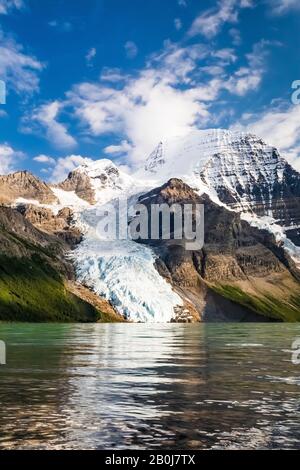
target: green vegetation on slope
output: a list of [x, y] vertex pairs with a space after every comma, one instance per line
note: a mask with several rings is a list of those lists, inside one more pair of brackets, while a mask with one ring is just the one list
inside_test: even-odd
[[221, 286], [214, 286], [210, 288], [216, 292], [226, 298], [241, 305], [246, 307], [254, 312], [276, 320], [291, 322], [300, 322], [300, 294], [291, 295], [286, 302], [270, 295], [266, 295], [263, 297], [252, 296], [235, 286], [229, 285], [223, 285]]
[[40, 231], [32, 224], [18, 211], [8, 207], [0, 206], [0, 321], [58, 322], [109, 322], [122, 321], [109, 304], [82, 286], [79, 288], [73, 280], [74, 271], [71, 263], [66, 260], [65, 254], [68, 247], [58, 238], [53, 234]]
[[101, 319], [101, 314], [93, 306], [88, 304], [66, 290], [63, 279], [54, 268], [49, 265], [42, 257], [37, 254], [33, 254], [30, 258], [14, 258], [3, 255], [0, 256], [0, 320], [19, 321], [33, 321], [37, 322], [54, 321], [78, 321], [93, 322]]

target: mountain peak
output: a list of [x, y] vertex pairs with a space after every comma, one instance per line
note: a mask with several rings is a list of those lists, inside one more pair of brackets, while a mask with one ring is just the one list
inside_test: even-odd
[[1, 189], [0, 196], [0, 200], [5, 203], [11, 203], [20, 198], [31, 200], [36, 200], [44, 204], [50, 204], [58, 201], [57, 199], [49, 186], [44, 182], [27, 170], [17, 171], [17, 172], [2, 176], [0, 176], [0, 185]]
[[58, 187], [66, 191], [74, 191], [81, 198], [92, 204], [96, 204], [100, 199], [101, 201], [111, 194], [129, 189], [133, 185], [133, 181], [132, 177], [121, 170], [109, 159], [101, 159], [96, 161], [86, 162], [78, 167], [70, 173], [65, 181], [58, 185]]
[[242, 151], [242, 146], [246, 146], [251, 143], [255, 147], [263, 146], [268, 147], [262, 139], [253, 134], [249, 133], [219, 129], [209, 129], [205, 130], [193, 130], [185, 136], [176, 136], [172, 138], [161, 141], [148, 158], [144, 169], [152, 173], [157, 173], [161, 171], [165, 174], [167, 172], [172, 173], [179, 176], [186, 173], [186, 170], [200, 168], [204, 166], [209, 158], [216, 154], [230, 151], [235, 149], [239, 146]]

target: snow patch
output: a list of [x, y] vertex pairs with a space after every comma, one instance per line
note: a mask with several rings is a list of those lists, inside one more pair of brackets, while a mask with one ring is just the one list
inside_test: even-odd
[[51, 187], [51, 189], [59, 201], [59, 205], [63, 207], [68, 207], [72, 209], [79, 210], [89, 206], [89, 203], [78, 197], [75, 191], [66, 191], [56, 187]]

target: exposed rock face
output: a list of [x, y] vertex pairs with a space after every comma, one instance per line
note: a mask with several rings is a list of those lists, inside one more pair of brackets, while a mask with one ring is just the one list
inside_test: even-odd
[[214, 155], [200, 172], [199, 175], [204, 182], [215, 188], [221, 201], [233, 209], [244, 210], [251, 210], [259, 216], [267, 215], [273, 217], [279, 225], [287, 227], [300, 224], [300, 174], [295, 170], [283, 159], [275, 148], [267, 146], [262, 140], [252, 135], [247, 135], [232, 143], [231, 150], [228, 154], [222, 153]]
[[58, 187], [66, 191], [74, 191], [81, 199], [85, 200], [91, 204], [95, 204], [95, 192], [92, 186], [90, 178], [85, 173], [74, 171], [70, 173], [65, 181], [58, 185]]
[[165, 181], [171, 177], [179, 177], [194, 188], [209, 194], [216, 194], [221, 202], [234, 209], [243, 212], [253, 212], [259, 216], [272, 216], [279, 225], [286, 227], [288, 235], [300, 246], [300, 238], [297, 230], [300, 225], [300, 174], [290, 166], [274, 147], [268, 145], [256, 135], [214, 129], [205, 131], [196, 131], [187, 136], [160, 143], [147, 160], [145, 169], [147, 173], [156, 174], [160, 181]]
[[13, 203], [18, 198], [22, 198], [32, 200], [36, 200], [43, 204], [51, 204], [57, 202], [57, 199], [48, 185], [27, 171], [22, 171], [4, 176], [0, 176], [0, 202], [5, 203]]
[[73, 225], [73, 212], [68, 208], [64, 208], [59, 211], [57, 215], [54, 214], [52, 210], [44, 207], [40, 207], [32, 205], [20, 205], [17, 210], [29, 221], [36, 227], [45, 232], [56, 235], [60, 239], [72, 248], [76, 246], [82, 239], [82, 235], [79, 229]]
[[[65, 248], [61, 242], [55, 237], [49, 234], [44, 233], [39, 230], [17, 210], [7, 207], [0, 207], [0, 253], [9, 256], [15, 256], [19, 257], [26, 256], [30, 253], [30, 245], [36, 246], [47, 249], [61, 257]], [[11, 239], [9, 234], [15, 235], [16, 239]], [[17, 242], [20, 238], [20, 243]]]
[[[154, 247], [160, 258], [156, 265], [160, 273], [173, 284], [177, 291], [192, 302], [199, 314], [199, 319], [210, 321], [219, 319], [238, 320], [257, 321], [259, 314], [276, 319], [284, 319], [286, 314], [291, 319], [300, 319], [300, 273], [281, 247], [277, 245], [273, 236], [269, 232], [256, 229], [241, 219], [239, 213], [231, 211], [212, 202], [207, 195], [200, 196], [179, 179], [172, 179], [166, 184], [140, 197], [140, 201], [149, 208], [151, 204], [204, 204], [205, 214], [205, 245], [201, 251], [186, 251], [181, 241], [171, 240], [142, 240]], [[293, 296], [286, 295], [288, 286]]]

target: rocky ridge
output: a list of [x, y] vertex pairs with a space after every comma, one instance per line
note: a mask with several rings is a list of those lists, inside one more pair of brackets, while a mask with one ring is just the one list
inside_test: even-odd
[[42, 181], [31, 173], [27, 171], [20, 171], [4, 176], [0, 176], [0, 203], [9, 204], [13, 203], [16, 199], [21, 198], [37, 201], [42, 204], [52, 204], [58, 202], [54, 194], [50, 188], [49, 185]]

